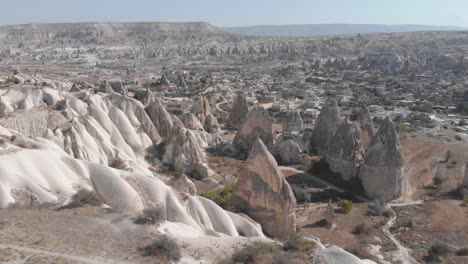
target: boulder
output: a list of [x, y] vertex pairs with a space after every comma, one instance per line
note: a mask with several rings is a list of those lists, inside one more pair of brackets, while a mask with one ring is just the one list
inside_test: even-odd
[[241, 169], [239, 178], [233, 192], [233, 202], [240, 210], [244, 212], [261, 225], [266, 234], [283, 239], [296, 230], [296, 225], [294, 209], [296, 205], [296, 200], [289, 185], [275, 160], [259, 137], [257, 137], [244, 167]]
[[329, 228], [333, 228], [335, 227], [336, 219], [337, 218], [336, 215], [334, 208], [330, 200], [327, 206], [325, 213], [325, 218], [327, 225]]
[[242, 153], [247, 155], [250, 151], [255, 142], [258, 136], [270, 150], [273, 150], [273, 138], [272, 121], [268, 113], [264, 107], [256, 105], [252, 108], [245, 117], [243, 122], [238, 131], [233, 141], [233, 145]]
[[167, 138], [171, 136], [172, 128], [173, 130], [174, 124], [173, 119], [171, 115], [166, 109], [163, 104], [159, 99], [156, 99], [152, 104], [148, 106], [146, 110], [154, 125], [162, 138]]
[[372, 140], [366, 153], [365, 161], [360, 170], [359, 176], [367, 196], [374, 199], [382, 199], [387, 201], [398, 198], [403, 193], [404, 175], [403, 170], [404, 160], [400, 145], [399, 139], [393, 121], [387, 117]]
[[312, 135], [311, 149], [311, 153], [323, 156], [326, 154], [329, 148], [332, 144], [332, 139], [341, 123], [340, 110], [335, 99], [330, 99], [323, 105]]
[[331, 171], [340, 176], [343, 180], [348, 181], [354, 178], [358, 175], [359, 167], [364, 158], [365, 152], [360, 139], [361, 134], [360, 129], [356, 122], [345, 119], [340, 126], [332, 140], [332, 144], [329, 148], [326, 159]]
[[293, 164], [300, 163], [302, 160], [301, 155], [302, 151], [299, 145], [291, 139], [289, 139], [284, 141], [277, 144], [276, 143], [275, 151], [276, 149], [276, 154], [281, 161], [282, 163], [289, 164]]
[[232, 107], [229, 116], [228, 125], [230, 128], [239, 129], [245, 117], [249, 111], [248, 104], [246, 98], [245, 93], [242, 92], [238, 93], [238, 94], [233, 106]]
[[375, 129], [373, 121], [368, 108], [364, 105], [358, 115], [356, 119], [356, 121], [358, 124], [360, 128], [361, 134], [360, 136], [362, 144], [365, 150], [368, 148], [371, 141], [375, 134]]
[[298, 111], [291, 111], [290, 113], [289, 111], [283, 123], [283, 132], [298, 132], [302, 130], [303, 128], [303, 121]]

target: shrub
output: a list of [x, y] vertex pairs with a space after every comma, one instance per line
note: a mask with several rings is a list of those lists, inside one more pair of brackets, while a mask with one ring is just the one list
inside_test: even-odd
[[354, 207], [355, 206], [353, 202], [349, 200], [340, 200], [338, 203], [338, 205], [342, 210], [344, 214], [346, 214], [350, 212]]
[[352, 234], [356, 235], [365, 234], [370, 234], [371, 230], [372, 230], [371, 226], [367, 225], [363, 223], [353, 228], [352, 233]]
[[142, 89], [141, 89], [134, 91], [134, 95], [133, 98], [136, 100], [143, 102], [146, 97], [146, 91]]
[[456, 255], [461, 256], [468, 256], [468, 247], [464, 247], [462, 248], [461, 248], [456, 251]]
[[151, 244], [143, 248], [143, 256], [156, 256], [164, 261], [171, 262], [179, 262], [182, 256], [181, 248], [173, 238], [166, 235], [162, 235], [162, 236], [153, 241]]
[[201, 194], [202, 197], [212, 200], [223, 208], [226, 209], [229, 205], [235, 185], [235, 182], [231, 184], [226, 186], [220, 191], [219, 192], [209, 191], [206, 192]]
[[85, 189], [79, 189], [72, 197], [72, 201], [65, 207], [68, 208], [75, 208], [87, 205], [97, 206], [101, 204], [101, 203], [96, 194], [94, 191]]
[[316, 243], [312, 241], [305, 239], [303, 234], [301, 233], [291, 233], [288, 238], [283, 244], [283, 249], [286, 251], [299, 251], [297, 250], [306, 251], [312, 249], [316, 247]]
[[465, 198], [464, 196], [463, 203], [466, 207], [467, 205], [468, 207], [468, 196], [466, 196]]
[[256, 263], [256, 260], [260, 258], [265, 256], [274, 254], [274, 253], [279, 251], [279, 248], [275, 245], [270, 243], [256, 242], [236, 251], [232, 256], [232, 263], [246, 263], [244, 264], [252, 263]]
[[180, 179], [183, 175], [183, 173], [181, 172], [174, 172], [173, 175], [175, 179]]
[[0, 102], [0, 118], [4, 118], [6, 115], [6, 108], [4, 104]]
[[162, 206], [155, 206], [151, 207], [148, 207], [143, 210], [143, 214], [139, 216], [135, 219], [134, 223], [139, 224], [154, 224], [161, 221], [166, 220], [166, 212], [164, 207]]
[[446, 244], [439, 242], [437, 242], [431, 246], [428, 251], [428, 257], [427, 257], [429, 261], [437, 261], [447, 256], [448, 254], [448, 248]]
[[119, 158], [115, 159], [114, 159], [109, 162], [108, 166], [116, 169], [124, 169], [126, 166], [125, 162], [121, 159], [117, 159]]

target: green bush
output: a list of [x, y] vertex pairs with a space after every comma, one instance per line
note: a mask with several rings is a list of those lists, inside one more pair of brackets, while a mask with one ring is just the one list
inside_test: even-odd
[[162, 260], [164, 264], [164, 262], [179, 262], [182, 257], [182, 253], [180, 247], [174, 239], [166, 235], [162, 235], [162, 236], [153, 241], [151, 244], [143, 248], [143, 255], [148, 256], [157, 256], [159, 260]]
[[133, 98], [139, 101], [143, 101], [146, 97], [146, 91], [142, 89], [141, 89], [134, 91], [134, 95]]
[[468, 207], [468, 196], [466, 196], [465, 198], [464, 196], [463, 203], [466, 207], [467, 205]]
[[183, 173], [181, 172], [174, 172], [173, 175], [175, 178], [176, 179], [178, 179], [182, 177], [183, 175]]
[[283, 244], [283, 249], [286, 251], [299, 251], [299, 250], [303, 251], [307, 251], [315, 248], [317, 244], [304, 238], [304, 235], [301, 233], [291, 233], [288, 238]]
[[438, 261], [442, 258], [446, 257], [448, 254], [448, 247], [446, 244], [439, 242], [437, 242], [431, 246], [428, 251], [428, 257], [427, 257], [429, 261]]
[[221, 191], [217, 192], [212, 191], [208, 191], [204, 193], [201, 194], [202, 197], [212, 200], [223, 208], [226, 209], [229, 205], [235, 185], [235, 183], [234, 183], [224, 187]]
[[353, 228], [352, 233], [352, 234], [356, 235], [365, 234], [370, 234], [371, 230], [372, 232], [372, 227], [363, 223]]
[[342, 210], [344, 214], [346, 214], [350, 212], [354, 207], [355, 206], [353, 202], [349, 200], [340, 200], [338, 203], [338, 205]]

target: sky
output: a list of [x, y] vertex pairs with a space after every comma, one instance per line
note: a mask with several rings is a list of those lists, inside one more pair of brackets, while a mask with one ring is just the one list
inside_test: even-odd
[[295, 24], [346, 23], [361, 24], [413, 24], [468, 27], [468, 0], [317, 0], [126, 0], [0, 0], [0, 25], [32, 23], [83, 22], [122, 22], [165, 21], [178, 22], [205, 21], [217, 26], [241, 26]]

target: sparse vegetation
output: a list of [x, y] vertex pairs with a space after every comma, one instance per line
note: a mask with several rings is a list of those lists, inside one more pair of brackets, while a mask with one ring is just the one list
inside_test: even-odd
[[301, 233], [294, 233], [290, 234], [288, 239], [283, 243], [283, 249], [286, 251], [307, 251], [312, 249], [316, 247], [316, 243], [312, 241], [305, 239], [304, 235]]
[[153, 224], [166, 220], [166, 212], [164, 207], [162, 206], [152, 206], [154, 207], [149, 207], [144, 209], [142, 215], [138, 216], [135, 220], [134, 223], [139, 224]]
[[464, 196], [463, 202], [464, 206], [468, 206], [468, 196], [466, 196], [465, 198]]
[[65, 208], [74, 208], [81, 207], [85, 205], [89, 205], [96, 206], [101, 205], [101, 201], [98, 198], [96, 194], [93, 190], [81, 189], [80, 189], [72, 196], [71, 201], [68, 205], [65, 206]]
[[246, 246], [241, 249], [236, 251], [232, 256], [231, 261], [234, 263], [243, 263], [247, 264], [252, 263], [259, 263], [260, 260], [279, 252], [280, 248], [276, 245], [271, 243], [256, 242], [251, 245]]
[[447, 257], [449, 250], [448, 251], [448, 247], [446, 244], [439, 242], [437, 242], [434, 244], [429, 248], [428, 253], [427, 260], [430, 261], [439, 261], [443, 258]]
[[173, 173], [172, 175], [173, 175], [175, 179], [180, 179], [184, 174], [181, 172], [176, 171], [176, 172]]
[[201, 194], [202, 197], [209, 199], [213, 201], [225, 209], [229, 207], [229, 203], [231, 199], [232, 193], [234, 189], [235, 186], [235, 182], [231, 184], [226, 186], [220, 191], [219, 192], [209, 191], [206, 192]]
[[372, 227], [364, 223], [363, 223], [353, 228], [352, 233], [352, 234], [356, 235], [367, 234], [367, 235], [371, 233], [372, 229]]
[[349, 214], [347, 213], [351, 212], [354, 207], [355, 206], [353, 202], [349, 200], [340, 200], [338, 203], [338, 205], [342, 210], [344, 214]]
[[117, 169], [124, 169], [126, 166], [126, 162], [121, 159], [117, 158], [112, 160], [111, 160], [108, 165], [110, 167]]
[[182, 252], [180, 247], [175, 240], [175, 239], [166, 235], [162, 235], [151, 243], [151, 244], [147, 246], [142, 249], [144, 256], [157, 256], [158, 260], [162, 260], [164, 264], [164, 262], [179, 262], [182, 257]]
[[372, 208], [372, 214], [376, 216], [381, 216], [385, 214], [388, 210], [385, 200], [381, 199], [377, 199], [373, 201]]

